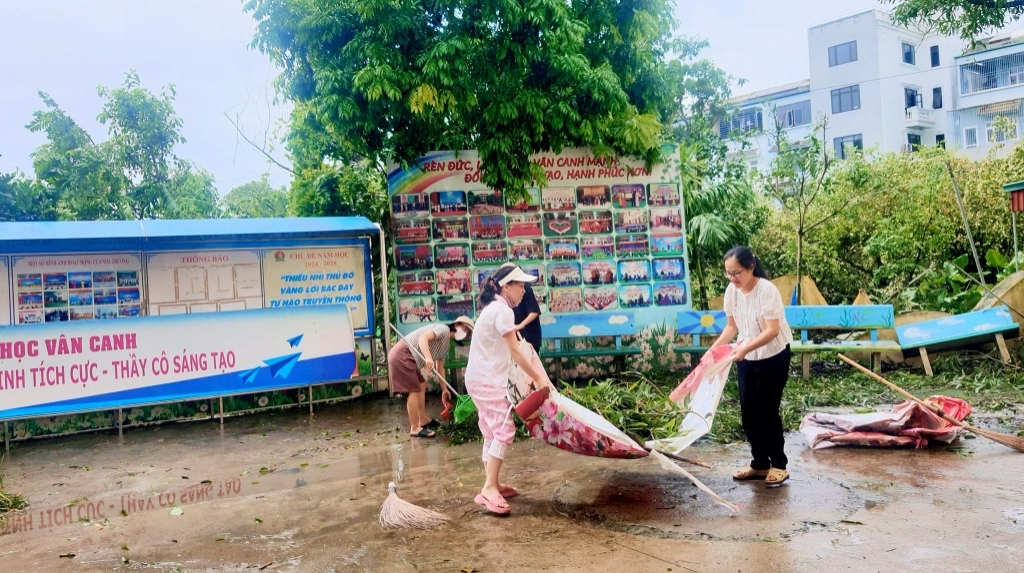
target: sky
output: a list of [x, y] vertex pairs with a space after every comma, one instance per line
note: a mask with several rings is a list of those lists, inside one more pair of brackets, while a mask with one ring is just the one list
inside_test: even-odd
[[[106, 138], [106, 128], [95, 119], [103, 105], [95, 90], [99, 86], [117, 87], [131, 69], [138, 73], [144, 86], [157, 93], [163, 85], [174, 84], [177, 91], [175, 109], [184, 122], [183, 134], [188, 142], [177, 147], [176, 154], [212, 172], [222, 194], [267, 172], [274, 186], [288, 185], [290, 173], [269, 163], [263, 155], [239, 138], [235, 128], [224, 114], [240, 118], [245, 135], [262, 142], [277, 120], [286, 117], [288, 108], [274, 104], [272, 81], [278, 72], [265, 55], [249, 47], [256, 26], [250, 15], [242, 11], [242, 0], [94, 0], [90, 2], [62, 0], [0, 0], [0, 139], [0, 173], [18, 169], [32, 174], [31, 154], [46, 138], [30, 132], [24, 127], [42, 106], [37, 91], [46, 92], [99, 142]], [[677, 0], [678, 33], [708, 39], [710, 46], [703, 55], [746, 84], [733, 90], [738, 94], [808, 78], [807, 29], [810, 25], [882, 4], [876, 0]], [[279, 144], [273, 155], [283, 161], [285, 156]]]

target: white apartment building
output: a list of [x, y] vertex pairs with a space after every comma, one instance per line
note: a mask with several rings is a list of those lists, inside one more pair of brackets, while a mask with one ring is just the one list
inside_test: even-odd
[[[827, 117], [828, 127], [825, 137], [840, 158], [844, 156], [848, 146], [885, 151], [912, 150], [914, 146], [945, 145], [949, 129], [948, 112], [953, 105], [956, 72], [954, 58], [963, 51], [963, 43], [957, 39], [914, 31], [893, 24], [887, 11], [875, 8], [817, 24], [808, 28], [810, 78], [804, 81], [737, 97], [734, 101], [740, 109], [736, 117], [720, 122], [720, 132], [725, 136], [738, 122], [738, 129], [754, 130], [750, 118], [762, 117], [765, 122], [773, 108], [787, 113], [775, 113], [786, 129], [790, 140], [797, 141], [808, 134], [821, 115]], [[753, 145], [747, 149], [734, 148], [752, 167], [767, 168], [776, 153], [766, 134], [752, 134]], [[802, 110], [799, 120], [789, 113], [795, 104]]]

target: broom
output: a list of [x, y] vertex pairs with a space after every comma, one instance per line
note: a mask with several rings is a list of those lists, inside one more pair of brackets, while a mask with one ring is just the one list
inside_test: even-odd
[[840, 353], [837, 357], [905, 397], [929, 409], [951, 424], [967, 429], [974, 433], [1021, 452], [1024, 452], [1024, 438], [1009, 435], [989, 430], [978, 428], [958, 420], [946, 414], [939, 408], [917, 398], [906, 391]]
[[[398, 497], [396, 484], [393, 480], [388, 487], [388, 495], [381, 507], [379, 514], [380, 523], [387, 528], [428, 528], [448, 522], [449, 518], [440, 513], [417, 506]], [[394, 477], [397, 482], [401, 480], [404, 467], [401, 451], [401, 445], [396, 445], [391, 452]]]

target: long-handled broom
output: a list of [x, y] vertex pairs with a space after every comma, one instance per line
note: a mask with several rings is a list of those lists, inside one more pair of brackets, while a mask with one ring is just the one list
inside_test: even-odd
[[974, 433], [1021, 452], [1024, 452], [1024, 438], [1009, 435], [989, 430], [978, 428], [958, 420], [944, 413], [940, 408], [921, 400], [877, 374], [840, 353], [837, 357], [910, 400], [922, 405], [935, 413], [951, 424], [967, 429]]
[[[379, 513], [379, 520], [382, 525], [389, 528], [419, 528], [424, 529], [443, 524], [449, 521], [448, 517], [440, 513], [413, 504], [398, 497], [396, 484], [394, 480], [388, 484], [388, 495], [383, 503]], [[392, 459], [394, 478], [397, 482], [401, 480], [404, 467], [402, 458], [401, 445], [396, 445], [392, 452]]]

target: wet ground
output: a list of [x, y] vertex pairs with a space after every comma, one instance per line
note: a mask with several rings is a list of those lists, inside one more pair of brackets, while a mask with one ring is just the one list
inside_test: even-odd
[[[123, 436], [100, 434], [18, 444], [6, 464], [6, 488], [27, 495], [32, 509], [8, 520], [6, 534], [0, 536], [0, 571], [371, 571], [574, 572], [697, 571], [702, 572], [847, 571], [1024, 572], [1024, 455], [979, 438], [960, 442], [961, 448], [903, 452], [859, 449], [808, 450], [798, 433], [787, 436], [793, 479], [779, 488], [731, 481], [730, 472], [747, 461], [745, 446], [698, 445], [686, 454], [713, 464], [713, 469], [685, 466], [719, 494], [743, 507], [737, 514], [712, 503], [689, 482], [663, 472], [653, 460], [618, 461], [576, 456], [530, 440], [512, 446], [503, 475], [521, 490], [510, 517], [498, 518], [480, 511], [472, 501], [483, 481], [479, 444], [451, 447], [433, 440], [410, 441], [400, 429], [405, 408], [400, 400], [378, 398], [321, 408], [314, 417], [295, 411], [227, 419], [223, 431], [215, 421], [130, 430]], [[401, 498], [445, 513], [453, 522], [429, 531], [387, 531], [378, 524], [376, 512], [397, 476]]]

